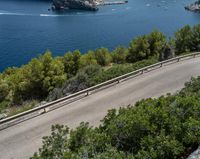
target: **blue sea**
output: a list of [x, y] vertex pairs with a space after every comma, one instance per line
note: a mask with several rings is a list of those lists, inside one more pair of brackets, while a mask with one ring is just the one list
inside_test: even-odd
[[129, 0], [129, 4], [121, 5], [106, 6], [100, 7], [98, 12], [79, 11], [53, 12], [48, 10], [51, 6], [51, 0], [0, 0], [0, 71], [1, 71], [10, 66], [20, 66], [27, 63], [31, 58], [35, 57], [39, 54], [43, 54], [47, 50], [52, 51], [53, 56], [63, 55], [67, 51], [78, 49], [83, 53], [84, 53], [91, 49], [95, 49], [101, 47], [106, 47], [111, 50], [119, 45], [123, 45], [128, 46], [130, 40], [131, 40], [138, 35], [147, 34], [153, 30], [157, 29], [165, 33], [168, 37], [172, 37], [175, 31], [187, 24], [192, 25], [198, 24], [200, 21], [200, 14], [190, 12], [185, 10], [184, 6], [195, 1], [192, 0]]

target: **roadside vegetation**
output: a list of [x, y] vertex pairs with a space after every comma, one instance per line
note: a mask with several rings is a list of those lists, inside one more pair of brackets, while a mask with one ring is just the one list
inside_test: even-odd
[[70, 130], [67, 126], [59, 125], [52, 126], [52, 131], [51, 136], [43, 137], [43, 146], [39, 150], [31, 159], [51, 159], [55, 158], [64, 159], [141, 159], [186, 159], [188, 155], [196, 149], [200, 141], [200, 77], [198, 77], [185, 84], [185, 87], [180, 92], [173, 95], [167, 94], [166, 96], [162, 96], [157, 99], [151, 99], [151, 98], [139, 101], [133, 106], [129, 106], [126, 108], [120, 108], [119, 110], [113, 109], [109, 111], [102, 121], [100, 126], [95, 128], [91, 127], [88, 123], [81, 123], [75, 130]]
[[147, 35], [143, 35], [136, 38], [131, 41], [128, 47], [119, 46], [111, 52], [105, 48], [100, 48], [95, 50], [91, 50], [84, 54], [81, 54], [80, 51], [76, 50], [72, 52], [68, 52], [62, 56], [53, 58], [51, 52], [47, 50], [44, 55], [40, 55], [36, 58], [32, 59], [29, 63], [18, 68], [15, 67], [9, 68], [0, 74], [0, 113], [4, 113], [11, 115], [31, 108], [35, 106], [40, 105], [42, 101], [51, 101], [89, 87], [140, 68], [178, 55], [200, 50], [200, 25], [193, 26], [195, 27], [186, 26], [176, 32], [173, 39], [167, 39], [163, 33], [158, 31], [154, 31]]

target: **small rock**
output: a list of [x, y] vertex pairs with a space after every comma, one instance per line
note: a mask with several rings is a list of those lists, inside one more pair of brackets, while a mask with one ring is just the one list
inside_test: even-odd
[[7, 114], [3, 113], [4, 114], [0, 114], [0, 120], [1, 120], [7, 117]]
[[187, 159], [200, 159], [200, 145], [197, 150], [192, 153]]
[[197, 12], [200, 12], [200, 0], [199, 0], [194, 3], [185, 7], [186, 10]]

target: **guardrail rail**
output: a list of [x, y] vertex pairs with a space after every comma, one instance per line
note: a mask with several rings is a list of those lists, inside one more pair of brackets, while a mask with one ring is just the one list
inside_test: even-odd
[[52, 107], [52, 106], [63, 102], [77, 97], [81, 95], [89, 95], [90, 93], [91, 92], [99, 89], [100, 88], [104, 87], [117, 82], [118, 83], [123, 80], [127, 78], [140, 73], [141, 74], [148, 70], [157, 67], [161, 67], [165, 65], [163, 64], [169, 64], [172, 62], [178, 62], [183, 59], [190, 58], [190, 57], [194, 58], [200, 55], [200, 52], [196, 52], [194, 53], [188, 54], [181, 56], [180, 56], [173, 58], [160, 62], [154, 64], [137, 70], [123, 75], [112, 79], [102, 83], [83, 90], [67, 96], [56, 100], [45, 104], [34, 108], [29, 110], [7, 118], [0, 120], [0, 130], [4, 129], [11, 126], [29, 119], [40, 115], [49, 111], [49, 108]]

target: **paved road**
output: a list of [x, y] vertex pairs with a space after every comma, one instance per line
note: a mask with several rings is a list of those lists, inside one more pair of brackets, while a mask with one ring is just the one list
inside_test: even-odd
[[88, 121], [93, 125], [97, 125], [106, 113], [108, 109], [115, 108], [132, 104], [139, 100], [143, 98], [152, 97], [156, 97], [165, 94], [169, 92], [173, 93], [182, 88], [185, 82], [189, 80], [191, 76], [195, 76], [200, 75], [200, 56], [199, 58], [187, 60], [172, 64], [159, 69], [154, 70], [132, 79], [130, 79], [119, 84], [115, 85], [111, 87], [95, 93], [82, 99], [67, 105], [63, 107], [48, 113], [24, 122], [1, 131], [0, 132], [0, 159], [24, 159], [28, 158], [36, 151], [41, 144], [41, 137], [50, 134], [50, 128], [52, 124], [66, 124], [72, 128], [76, 127], [81, 121]]

